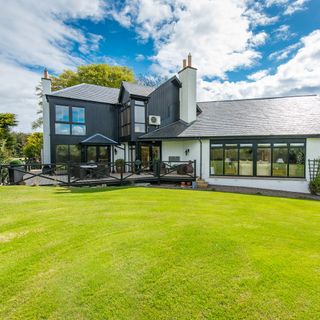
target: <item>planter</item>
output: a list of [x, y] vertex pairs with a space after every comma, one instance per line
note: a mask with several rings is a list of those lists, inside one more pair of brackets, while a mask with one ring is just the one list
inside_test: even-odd
[[[25, 173], [24, 172], [20, 172], [25, 170], [24, 169], [24, 166], [11, 166], [8, 171], [9, 171], [9, 179], [10, 183], [16, 184], [20, 183], [23, 179], [23, 177]], [[20, 171], [17, 170], [22, 170]]]

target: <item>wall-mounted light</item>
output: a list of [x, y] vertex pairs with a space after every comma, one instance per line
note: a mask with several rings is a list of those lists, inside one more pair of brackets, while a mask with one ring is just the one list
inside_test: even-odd
[[185, 155], [187, 156], [189, 154], [190, 150], [188, 149], [185, 150]]
[[116, 156], [117, 154], [117, 149], [115, 147], [114, 152]]

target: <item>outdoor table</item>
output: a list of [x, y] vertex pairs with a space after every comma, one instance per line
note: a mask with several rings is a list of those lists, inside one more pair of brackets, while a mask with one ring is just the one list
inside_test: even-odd
[[90, 165], [91, 164], [87, 165], [82, 165], [79, 167], [85, 171], [85, 178], [88, 174], [91, 179], [93, 176], [94, 170], [98, 168], [98, 166], [94, 164]]

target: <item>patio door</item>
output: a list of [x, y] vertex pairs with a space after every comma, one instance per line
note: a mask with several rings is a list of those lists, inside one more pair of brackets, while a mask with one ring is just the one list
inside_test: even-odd
[[142, 167], [147, 170], [152, 170], [153, 168], [152, 167], [153, 161], [158, 160], [160, 160], [161, 156], [161, 147], [160, 142], [158, 143], [141, 143], [140, 148], [140, 155], [141, 159]]
[[96, 162], [94, 163], [103, 162], [109, 162], [110, 160], [110, 146], [87, 146], [86, 149], [86, 162]]

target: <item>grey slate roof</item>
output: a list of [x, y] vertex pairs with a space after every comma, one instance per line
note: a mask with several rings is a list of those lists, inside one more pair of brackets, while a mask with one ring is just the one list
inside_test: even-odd
[[210, 137], [234, 137], [257, 136], [276, 136], [297, 135], [305, 136], [320, 135], [320, 97], [316, 95], [302, 96], [238, 100], [204, 102], [199, 102], [198, 105], [202, 111], [198, 116], [196, 121], [188, 125], [180, 121], [147, 134], [141, 137], [141, 139], [152, 139]]
[[111, 88], [103, 86], [88, 84], [83, 83], [83, 84], [76, 85], [71, 87], [52, 92], [49, 96], [54, 96], [68, 98], [98, 102], [113, 104], [119, 103], [118, 102], [119, 89], [115, 88]]
[[82, 141], [81, 140], [81, 144], [90, 145], [115, 145], [119, 144], [115, 141], [101, 134], [97, 133], [89, 137]]
[[129, 94], [146, 97], [150, 95], [149, 94], [155, 90], [157, 88], [141, 85], [136, 83], [132, 83], [124, 81], [122, 83], [124, 87], [129, 93]]

